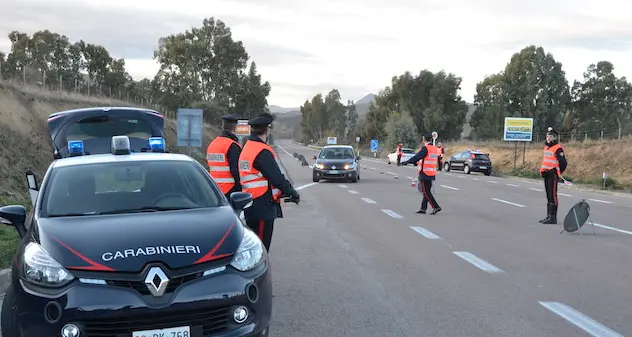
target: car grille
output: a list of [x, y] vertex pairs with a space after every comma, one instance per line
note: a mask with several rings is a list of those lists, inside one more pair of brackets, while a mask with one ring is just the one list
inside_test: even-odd
[[133, 331], [138, 331], [167, 328], [177, 326], [202, 326], [203, 335], [211, 335], [223, 333], [229, 329], [230, 307], [224, 307], [207, 310], [192, 310], [169, 313], [165, 313], [138, 315], [124, 315], [103, 319], [97, 319], [85, 320], [82, 322], [87, 336], [92, 337], [107, 337], [130, 336]]
[[[108, 285], [132, 289], [136, 291], [142, 295], [149, 295], [151, 294], [146, 284], [142, 281], [130, 281], [108, 280], [107, 283]], [[165, 292], [165, 294], [171, 293], [175, 291], [178, 287], [188, 282], [196, 279], [202, 276], [202, 273], [196, 273], [174, 278], [170, 280]]]

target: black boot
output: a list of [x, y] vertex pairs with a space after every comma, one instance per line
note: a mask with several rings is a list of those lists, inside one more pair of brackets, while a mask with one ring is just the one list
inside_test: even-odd
[[551, 205], [551, 211], [550, 209], [549, 219], [548, 217], [547, 221], [543, 222], [543, 224], [557, 224], [557, 218], [556, 220], [557, 214], [557, 205]]
[[547, 202], [547, 215], [545, 219], [539, 220], [540, 221], [538, 222], [543, 224], [550, 220], [551, 214], [551, 204], [548, 204]]

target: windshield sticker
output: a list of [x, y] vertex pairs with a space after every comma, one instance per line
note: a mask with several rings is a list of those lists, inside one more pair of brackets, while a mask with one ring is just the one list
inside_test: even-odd
[[142, 247], [131, 249], [120, 250], [112, 252], [104, 252], [101, 259], [105, 261], [110, 261], [118, 259], [125, 259], [133, 257], [174, 254], [188, 254], [192, 253], [197, 254], [201, 254], [200, 246], [181, 245], [176, 246], [164, 246]]

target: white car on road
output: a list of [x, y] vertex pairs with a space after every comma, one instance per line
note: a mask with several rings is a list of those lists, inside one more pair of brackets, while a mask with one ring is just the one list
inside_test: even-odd
[[[409, 148], [402, 148], [403, 154], [401, 158], [401, 162], [403, 162], [410, 159], [416, 154], [414, 150]], [[387, 155], [387, 163], [389, 164], [393, 163], [397, 163], [397, 148]]]

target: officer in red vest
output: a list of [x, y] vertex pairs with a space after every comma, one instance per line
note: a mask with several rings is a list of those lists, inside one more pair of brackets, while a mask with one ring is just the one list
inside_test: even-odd
[[562, 147], [558, 141], [559, 133], [550, 126], [546, 135], [546, 139], [540, 173], [544, 180], [547, 199], [547, 218], [538, 221], [543, 224], [557, 224], [557, 216], [558, 202], [557, 193], [558, 183], [567, 166], [567, 161]]
[[430, 214], [435, 214], [442, 210], [436, 201], [431, 191], [433, 181], [435, 180], [437, 170], [438, 158], [441, 152], [432, 143], [432, 135], [429, 133], [423, 136], [422, 141], [423, 145], [418, 153], [413, 157], [402, 164], [418, 164], [418, 168], [420, 187], [423, 197], [420, 209], [415, 213], [425, 214], [429, 203], [433, 210]]
[[270, 125], [273, 120], [273, 116], [269, 114], [263, 114], [250, 120], [251, 133], [242, 150], [239, 160], [239, 167], [242, 190], [251, 194], [253, 198], [253, 204], [244, 210], [244, 214], [247, 225], [260, 237], [269, 252], [275, 219], [283, 217], [280, 202], [282, 195], [290, 196], [290, 201], [299, 204], [300, 196], [283, 174], [278, 166], [276, 154], [270, 145], [266, 143]]
[[238, 165], [238, 159], [242, 149], [234, 132], [239, 119], [237, 115], [226, 115], [222, 117], [222, 132], [209, 145], [207, 149], [207, 161], [209, 168], [209, 173], [218, 185], [226, 197], [229, 198], [230, 194], [237, 191], [241, 191], [240, 179]]
[[403, 144], [401, 143], [400, 142], [397, 146], [397, 166], [401, 166], [401, 159], [403, 155], [403, 148], [402, 150]]

